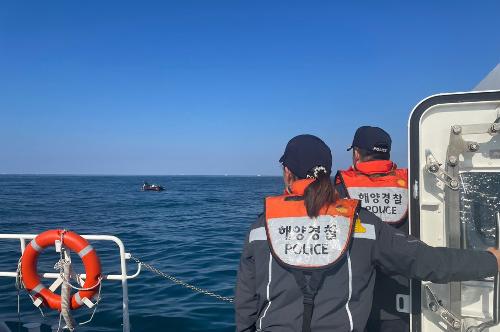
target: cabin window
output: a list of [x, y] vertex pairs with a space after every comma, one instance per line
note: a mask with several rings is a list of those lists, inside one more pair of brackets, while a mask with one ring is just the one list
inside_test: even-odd
[[495, 236], [496, 214], [500, 209], [500, 173], [496, 172], [465, 172], [460, 175], [462, 184], [460, 187], [460, 220], [463, 224], [466, 238], [467, 248], [481, 250], [495, 246]]

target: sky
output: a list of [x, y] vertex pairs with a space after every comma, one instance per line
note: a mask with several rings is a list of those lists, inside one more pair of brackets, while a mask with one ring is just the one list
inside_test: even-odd
[[364, 125], [381, 126], [393, 137], [392, 159], [403, 167], [407, 164], [407, 122], [410, 111], [421, 100], [435, 93], [469, 91], [500, 61], [499, 1], [393, 1], [220, 1], [216, 0], [142, 1], [8, 1], [0, 1], [0, 174], [134, 174], [279, 175], [281, 171], [278, 161], [288, 140], [296, 135], [307, 133], [321, 137], [332, 149], [335, 169], [350, 165], [350, 153], [346, 151], [357, 127]]

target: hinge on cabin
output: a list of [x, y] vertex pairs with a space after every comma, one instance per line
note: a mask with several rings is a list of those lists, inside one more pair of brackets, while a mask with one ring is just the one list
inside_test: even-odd
[[442, 318], [444, 322], [454, 330], [460, 330], [462, 324], [461, 319], [454, 314], [443, 306], [442, 303], [428, 285], [424, 286], [427, 302], [427, 306], [429, 310]]
[[[453, 190], [459, 190], [459, 180], [451, 175], [441, 168], [441, 164], [437, 160], [430, 151], [428, 151], [426, 161], [426, 170], [433, 175], [440, 181]], [[451, 161], [454, 162], [454, 160]]]

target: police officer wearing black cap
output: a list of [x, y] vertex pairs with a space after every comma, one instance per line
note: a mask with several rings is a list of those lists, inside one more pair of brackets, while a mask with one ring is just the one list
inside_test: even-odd
[[[342, 197], [359, 199], [363, 207], [375, 214], [383, 221], [403, 233], [408, 235], [408, 223], [407, 219], [408, 207], [408, 176], [407, 169], [398, 168], [390, 159], [391, 139], [388, 133], [381, 128], [368, 126], [364, 126], [357, 129], [351, 146], [348, 150], [352, 150], [353, 166], [347, 170], [338, 172], [336, 178], [337, 188]], [[374, 293], [374, 297], [372, 309], [367, 327], [368, 331], [396, 332], [409, 331], [409, 313], [403, 311], [409, 307], [409, 279], [399, 275], [389, 275], [378, 267]]]
[[[297, 332], [364, 331], [370, 313], [375, 279], [374, 268], [378, 266], [391, 273], [402, 274], [408, 277], [442, 283], [453, 281], [479, 279], [496, 274], [499, 268], [499, 250], [479, 251], [429, 247], [417, 239], [403, 234], [360, 206], [359, 200], [337, 198], [330, 176], [332, 161], [330, 149], [323, 141], [313, 135], [299, 135], [290, 140], [281, 159], [285, 189], [285, 194], [266, 198], [264, 212], [251, 227], [247, 235], [239, 266], [235, 298], [236, 331]], [[396, 206], [390, 213], [399, 211]]]

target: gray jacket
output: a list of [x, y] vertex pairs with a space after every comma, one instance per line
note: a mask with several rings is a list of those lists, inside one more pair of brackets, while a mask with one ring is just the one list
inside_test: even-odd
[[[407, 295], [411, 294], [409, 288], [410, 284], [409, 279], [401, 275], [392, 275], [383, 271], [379, 266], [376, 272], [377, 272], [374, 289], [372, 307], [370, 317], [369, 319], [377, 321], [382, 320], [409, 319], [409, 314], [398, 312], [396, 306], [396, 297], [398, 294]], [[388, 224], [392, 227], [405, 234], [409, 234], [408, 216], [401, 222], [396, 224]], [[336, 186], [336, 190], [341, 198], [350, 198], [346, 187], [341, 183], [339, 178], [339, 182]]]
[[[375, 278], [375, 267], [380, 266], [388, 271], [413, 278], [441, 283], [452, 281], [478, 279], [494, 275], [497, 271], [497, 260], [490, 252], [430, 247], [417, 239], [402, 233], [386, 224], [365, 209], [361, 209], [359, 215], [364, 231], [356, 232], [345, 255], [334, 267], [327, 271], [324, 281], [314, 301], [314, 309], [311, 326], [313, 332], [334, 331], [364, 331], [371, 308]], [[303, 311], [303, 295], [291, 273], [277, 263], [270, 253], [265, 230], [265, 219], [262, 214], [251, 227], [246, 239], [239, 267], [235, 299], [236, 331], [263, 331], [270, 332], [301, 331]]]

